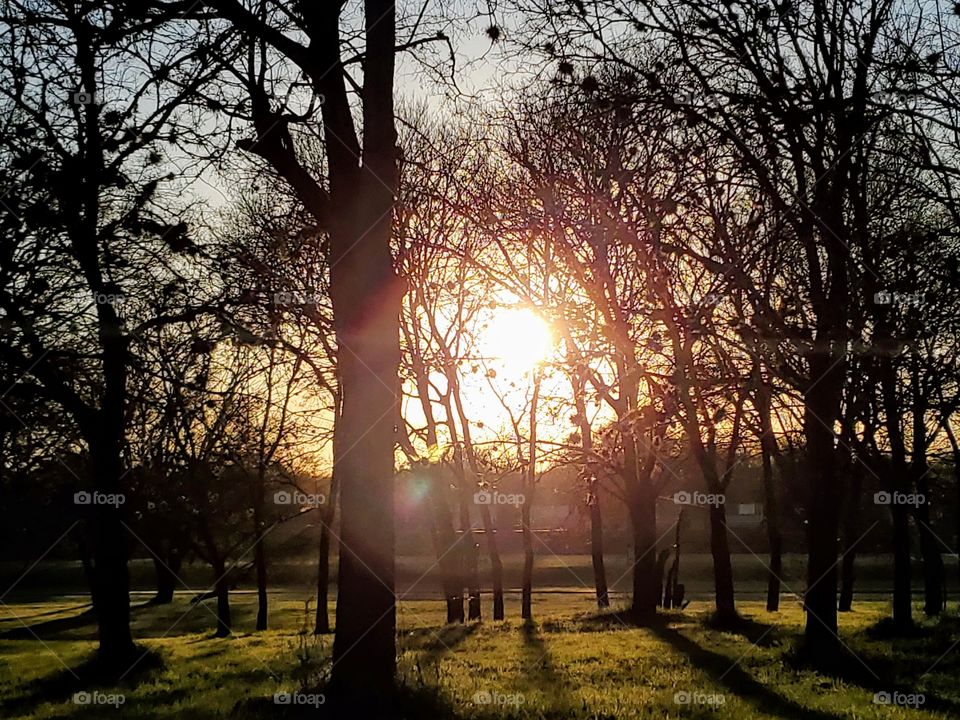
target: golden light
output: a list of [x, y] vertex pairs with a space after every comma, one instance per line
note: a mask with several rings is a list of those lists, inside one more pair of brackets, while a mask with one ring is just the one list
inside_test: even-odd
[[517, 308], [501, 310], [495, 313], [479, 339], [479, 351], [486, 358], [498, 361], [510, 374], [521, 374], [530, 370], [549, 356], [554, 340], [550, 327], [545, 320], [530, 309]]

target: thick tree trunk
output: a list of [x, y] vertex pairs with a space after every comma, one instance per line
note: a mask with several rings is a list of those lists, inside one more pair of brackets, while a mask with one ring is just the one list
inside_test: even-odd
[[807, 445], [806, 473], [809, 485], [807, 504], [808, 536], [808, 573], [804, 607], [806, 612], [805, 643], [812, 658], [819, 661], [834, 658], [840, 649], [837, 616], [837, 570], [839, 510], [839, 480], [837, 476], [833, 426], [839, 414], [839, 380], [835, 375], [838, 369], [830, 355], [818, 355], [810, 360], [811, 377], [817, 379], [805, 393], [804, 429]]
[[890, 509], [892, 521], [892, 534], [894, 565], [893, 610], [893, 623], [897, 629], [904, 631], [912, 627], [912, 577], [909, 520], [909, 507], [903, 503], [903, 496], [909, 493], [912, 483], [906, 460], [906, 451], [901, 422], [902, 408], [897, 396], [899, 383], [892, 359], [895, 352], [892, 341], [888, 340], [884, 342], [887, 351], [879, 358], [880, 389], [885, 417], [885, 426], [890, 446], [890, 459], [888, 463], [877, 462], [882, 466], [887, 488], [890, 494]]
[[[386, 699], [392, 694], [396, 667], [396, 638], [394, 476], [395, 421], [398, 415], [399, 322], [402, 287], [394, 271], [390, 243], [396, 176], [396, 137], [393, 107], [393, 84], [395, 41], [395, 9], [389, 1], [368, 0], [365, 4], [366, 40], [363, 116], [363, 163], [355, 173], [348, 170], [349, 161], [340, 150], [331, 168], [331, 200], [336, 210], [331, 215], [331, 294], [336, 335], [342, 407], [337, 430], [341, 449], [333, 461], [340, 484], [341, 534], [331, 692], [347, 697]], [[332, 108], [329, 99], [323, 114], [349, 113], [348, 107]], [[341, 141], [331, 137], [328, 148]]]
[[627, 483], [627, 498], [632, 532], [633, 558], [631, 614], [635, 622], [643, 625], [651, 623], [655, 618], [660, 589], [656, 575], [656, 515], [655, 496], [648, 478], [637, 478], [635, 475], [632, 481]]
[[939, 615], [944, 609], [945, 604], [944, 593], [944, 569], [939, 540], [931, 525], [930, 503], [931, 497], [925, 471], [917, 475], [917, 494], [925, 499], [924, 503], [917, 506], [915, 514], [918, 525], [921, 552], [923, 560], [924, 586], [924, 613], [929, 616]]
[[332, 677], [334, 687], [351, 696], [371, 692], [381, 698], [391, 693], [396, 663], [395, 546], [393, 479], [394, 424], [399, 353], [398, 332], [398, 295], [387, 246], [388, 226], [372, 229], [364, 239], [362, 226], [358, 226], [354, 238], [361, 245], [376, 233], [383, 242], [382, 253], [371, 253], [370, 265], [379, 264], [379, 274], [365, 264], [352, 265], [346, 258], [333, 267], [335, 305], [341, 318], [338, 324], [338, 361], [342, 378], [343, 410], [340, 430], [343, 448], [336, 471], [341, 481], [341, 510], [338, 591]]
[[720, 503], [709, 506], [710, 536], [710, 545], [714, 568], [715, 603], [717, 618], [722, 621], [730, 621], [736, 617], [736, 612], [732, 568], [728, 537], [725, 518], [725, 505]]
[[912, 625], [912, 575], [910, 546], [909, 517], [908, 507], [901, 504], [891, 504], [891, 509], [893, 531], [892, 535], [894, 562], [893, 620], [895, 627], [901, 630], [909, 629]]
[[[129, 663], [135, 651], [130, 628], [130, 612], [127, 534], [121, 519], [121, 505], [99, 503], [94, 508], [94, 576], [95, 588], [92, 599], [98, 620], [99, 640], [98, 657], [106, 668], [120, 668]], [[109, 435], [90, 445], [97, 491], [107, 494], [120, 494], [122, 467], [119, 437], [105, 429], [103, 435]]]

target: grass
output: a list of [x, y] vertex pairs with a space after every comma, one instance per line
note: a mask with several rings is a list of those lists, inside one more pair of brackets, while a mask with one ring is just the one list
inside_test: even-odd
[[[849, 649], [828, 668], [809, 667], [797, 649], [804, 619], [798, 604], [785, 598], [783, 611], [770, 615], [755, 601], [739, 604], [744, 621], [733, 627], [716, 627], [707, 603], [695, 602], [685, 612], [666, 613], [654, 628], [633, 628], [614, 612], [597, 614], [588, 595], [565, 594], [535, 596], [536, 623], [521, 623], [517, 598], [508, 598], [506, 622], [444, 626], [441, 602], [417, 600], [401, 603], [398, 615], [401, 676], [415, 707], [406, 717], [599, 719], [604, 718], [788, 718], [816, 720], [890, 718], [942, 719], [960, 715], [960, 690], [955, 681], [960, 665], [954, 644], [960, 637], [960, 618], [952, 612], [905, 638], [890, 637], [882, 620], [889, 612], [886, 603], [861, 603], [840, 618], [842, 640]], [[184, 597], [167, 606], [137, 608], [133, 628], [146, 654], [143, 661], [118, 686], [101, 685], [86, 671], [95, 646], [93, 625], [42, 624], [84, 612], [83, 603], [57, 602], [0, 606], [0, 718], [172, 718], [182, 719], [283, 717], [288, 708], [272, 704], [273, 694], [321, 684], [329, 672], [332, 639], [300, 632], [309, 617], [302, 599], [290, 593], [272, 596], [271, 631], [252, 633], [255, 597], [243, 594], [234, 599], [235, 635], [226, 639], [212, 638], [212, 607], [189, 605]], [[74, 692], [123, 693], [122, 708], [74, 704]], [[875, 704], [877, 692], [925, 695], [920, 708]], [[39, 637], [7, 639], [2, 632], [28, 624]]]

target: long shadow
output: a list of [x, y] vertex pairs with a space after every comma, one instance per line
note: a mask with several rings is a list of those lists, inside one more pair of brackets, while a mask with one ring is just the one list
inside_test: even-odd
[[755, 619], [741, 616], [731, 620], [720, 621], [710, 617], [703, 623], [703, 627], [711, 630], [738, 635], [746, 640], [752, 645], [765, 648], [778, 646], [783, 644], [783, 639], [777, 626], [761, 622]]
[[[96, 624], [96, 613], [92, 606], [78, 614], [13, 628], [0, 633], [0, 640], [53, 639], [57, 634], [68, 631]], [[131, 614], [152, 607], [157, 607], [148, 601], [137, 605], [131, 605], [130, 610]]]
[[556, 669], [550, 652], [536, 623], [528, 620], [522, 627], [522, 633], [526, 658], [525, 663], [525, 672], [530, 673], [536, 669], [539, 674], [537, 686], [548, 689], [547, 695], [560, 707], [571, 707], [572, 703], [565, 679]]
[[0, 704], [0, 717], [10, 714], [29, 714], [43, 703], [50, 702], [67, 702], [76, 692], [98, 690], [110, 692], [117, 688], [131, 688], [163, 669], [164, 665], [161, 657], [156, 653], [140, 647], [131, 660], [132, 669], [119, 683], [116, 679], [118, 672], [105, 670], [94, 655], [74, 668], [62, 670], [36, 679], [23, 686], [23, 693], [19, 696]]
[[410, 642], [404, 649], [421, 652], [420, 658], [424, 665], [435, 664], [447, 653], [451, 651], [470, 637], [479, 629], [480, 623], [475, 622], [467, 624], [451, 624], [436, 628], [419, 628], [407, 635]]
[[686, 637], [662, 621], [646, 626], [653, 634], [687, 656], [695, 666], [725, 688], [732, 694], [736, 694], [753, 703], [760, 711], [783, 718], [790, 718], [796, 720], [841, 720], [841, 716], [818, 710], [808, 708], [778, 694], [754, 678], [735, 663], [731, 664], [729, 657], [707, 649]]
[[[910, 676], [910, 670], [925, 673], [930, 666], [936, 663], [938, 652], [929, 660], [924, 660], [912, 666], [888, 657], [876, 656], [869, 652], [846, 650], [830, 657], [813, 657], [801, 647], [786, 658], [789, 664], [798, 669], [811, 669], [824, 676], [834, 678], [847, 684], [859, 686], [869, 693], [899, 693], [909, 695], [918, 693], [918, 678]], [[960, 703], [925, 691], [923, 709], [942, 712], [960, 718]], [[945, 673], [948, 668], [942, 667]]]

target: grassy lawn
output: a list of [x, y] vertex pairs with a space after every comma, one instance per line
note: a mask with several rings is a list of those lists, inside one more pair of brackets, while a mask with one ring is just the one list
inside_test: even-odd
[[[891, 639], [883, 632], [884, 603], [860, 603], [855, 612], [841, 615], [841, 637], [850, 650], [829, 668], [811, 669], [795, 652], [804, 617], [796, 602], [785, 598], [781, 613], [767, 614], [759, 603], [740, 603], [745, 622], [732, 631], [711, 628], [707, 603], [695, 603], [682, 613], [668, 613], [655, 628], [627, 627], [614, 612], [596, 615], [588, 595], [567, 594], [535, 596], [536, 622], [528, 627], [520, 622], [517, 598], [508, 598], [508, 622], [445, 626], [439, 601], [408, 601], [399, 606], [400, 665], [406, 685], [444, 709], [428, 717], [489, 718], [794, 718], [798, 719], [941, 718], [960, 717], [960, 688], [957, 684], [960, 619], [953, 611], [936, 623], [923, 625], [914, 638]], [[189, 605], [184, 597], [164, 607], [138, 607], [134, 615], [134, 632], [149, 653], [118, 687], [96, 686], [85, 679], [84, 666], [95, 648], [92, 624], [48, 624], [85, 611], [82, 602], [56, 602], [0, 606], [0, 718], [281, 718], [289, 708], [273, 704], [273, 695], [321, 683], [328, 672], [332, 638], [299, 633], [307, 617], [303, 600], [289, 593], [272, 596], [271, 631], [252, 634], [255, 597], [239, 593], [234, 602], [235, 635], [227, 639], [212, 638], [213, 608]], [[75, 692], [101, 693], [100, 700], [122, 693], [123, 706], [78, 704], [72, 700]], [[924, 699], [918, 708], [874, 703], [876, 692], [888, 692], [902, 702]], [[8, 631], [29, 624], [39, 637], [11, 638]]]

